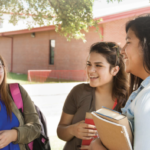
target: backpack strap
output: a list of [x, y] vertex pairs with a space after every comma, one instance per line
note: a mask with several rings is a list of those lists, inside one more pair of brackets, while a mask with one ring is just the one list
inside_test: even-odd
[[14, 101], [16, 105], [19, 110], [21, 109], [21, 110], [23, 114], [23, 102], [22, 97], [20, 91], [20, 89], [18, 83], [14, 83], [9, 85], [11, 94]]
[[[9, 85], [10, 91], [11, 94], [14, 101], [14, 102], [19, 110], [21, 110], [22, 115], [24, 116], [23, 113], [23, 102], [20, 90], [18, 83], [14, 83]], [[33, 150], [33, 142], [30, 142], [27, 147], [27, 145], [26, 144], [26, 149]]]

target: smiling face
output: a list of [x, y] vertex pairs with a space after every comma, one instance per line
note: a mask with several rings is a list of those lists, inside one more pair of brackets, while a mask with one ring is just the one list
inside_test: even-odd
[[117, 74], [118, 70], [118, 69], [117, 67], [117, 71], [115, 67], [113, 67], [110, 71], [110, 64], [109, 64], [104, 56], [100, 54], [95, 52], [91, 52], [88, 58], [87, 63], [87, 73], [89, 81], [90, 86], [93, 87], [98, 87], [103, 86], [105, 85], [113, 82], [113, 77]]
[[139, 76], [139, 70], [143, 70], [143, 55], [142, 46], [140, 45], [140, 41], [136, 36], [133, 30], [132, 32], [132, 29], [129, 29], [127, 33], [126, 42], [126, 43], [121, 52], [121, 53], [123, 56], [125, 64], [125, 70], [127, 73], [131, 73], [137, 76]]

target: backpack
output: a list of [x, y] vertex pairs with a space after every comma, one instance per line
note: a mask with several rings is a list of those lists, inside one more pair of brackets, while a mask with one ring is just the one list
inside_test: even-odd
[[[36, 110], [40, 120], [41, 128], [41, 132], [40, 137], [36, 139], [27, 145], [25, 145], [27, 150], [51, 150], [48, 136], [47, 129], [46, 119], [45, 117], [38, 107], [35, 105]], [[23, 113], [23, 102], [20, 90], [18, 83], [12, 83], [14, 84], [9, 84], [10, 92], [15, 104], [16, 104], [17, 107], [20, 111], [23, 116], [24, 116]]]

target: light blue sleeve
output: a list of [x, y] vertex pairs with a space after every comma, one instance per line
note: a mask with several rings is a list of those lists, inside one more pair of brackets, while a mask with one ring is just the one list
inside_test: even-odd
[[134, 150], [150, 150], [150, 90], [146, 90], [139, 96], [136, 102], [134, 110]]

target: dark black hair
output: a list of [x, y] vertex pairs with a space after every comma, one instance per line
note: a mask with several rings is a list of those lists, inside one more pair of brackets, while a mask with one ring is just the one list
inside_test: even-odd
[[[130, 28], [133, 32], [134, 32], [136, 36], [140, 41], [140, 43], [138, 43], [142, 46], [143, 52], [143, 65], [146, 72], [150, 73], [150, 14], [145, 14], [147, 15], [143, 15], [136, 18], [135, 19], [128, 22], [127, 21], [126, 28], [126, 34]], [[131, 74], [130, 77], [130, 94], [139, 87], [141, 83], [143, 80], [140, 78], [136, 76]]]
[[127, 75], [125, 71], [125, 66], [124, 64], [122, 55], [120, 53], [120, 46], [113, 42], [100, 42], [96, 43], [91, 46], [90, 53], [95, 52], [103, 55], [106, 59], [110, 65], [110, 70], [112, 67], [119, 66], [120, 69], [116, 76], [114, 76], [113, 81], [113, 86], [112, 97], [117, 98], [117, 102], [118, 104], [116, 109], [117, 111], [121, 111], [121, 108], [124, 107], [125, 104], [127, 100], [128, 96], [128, 84]]

